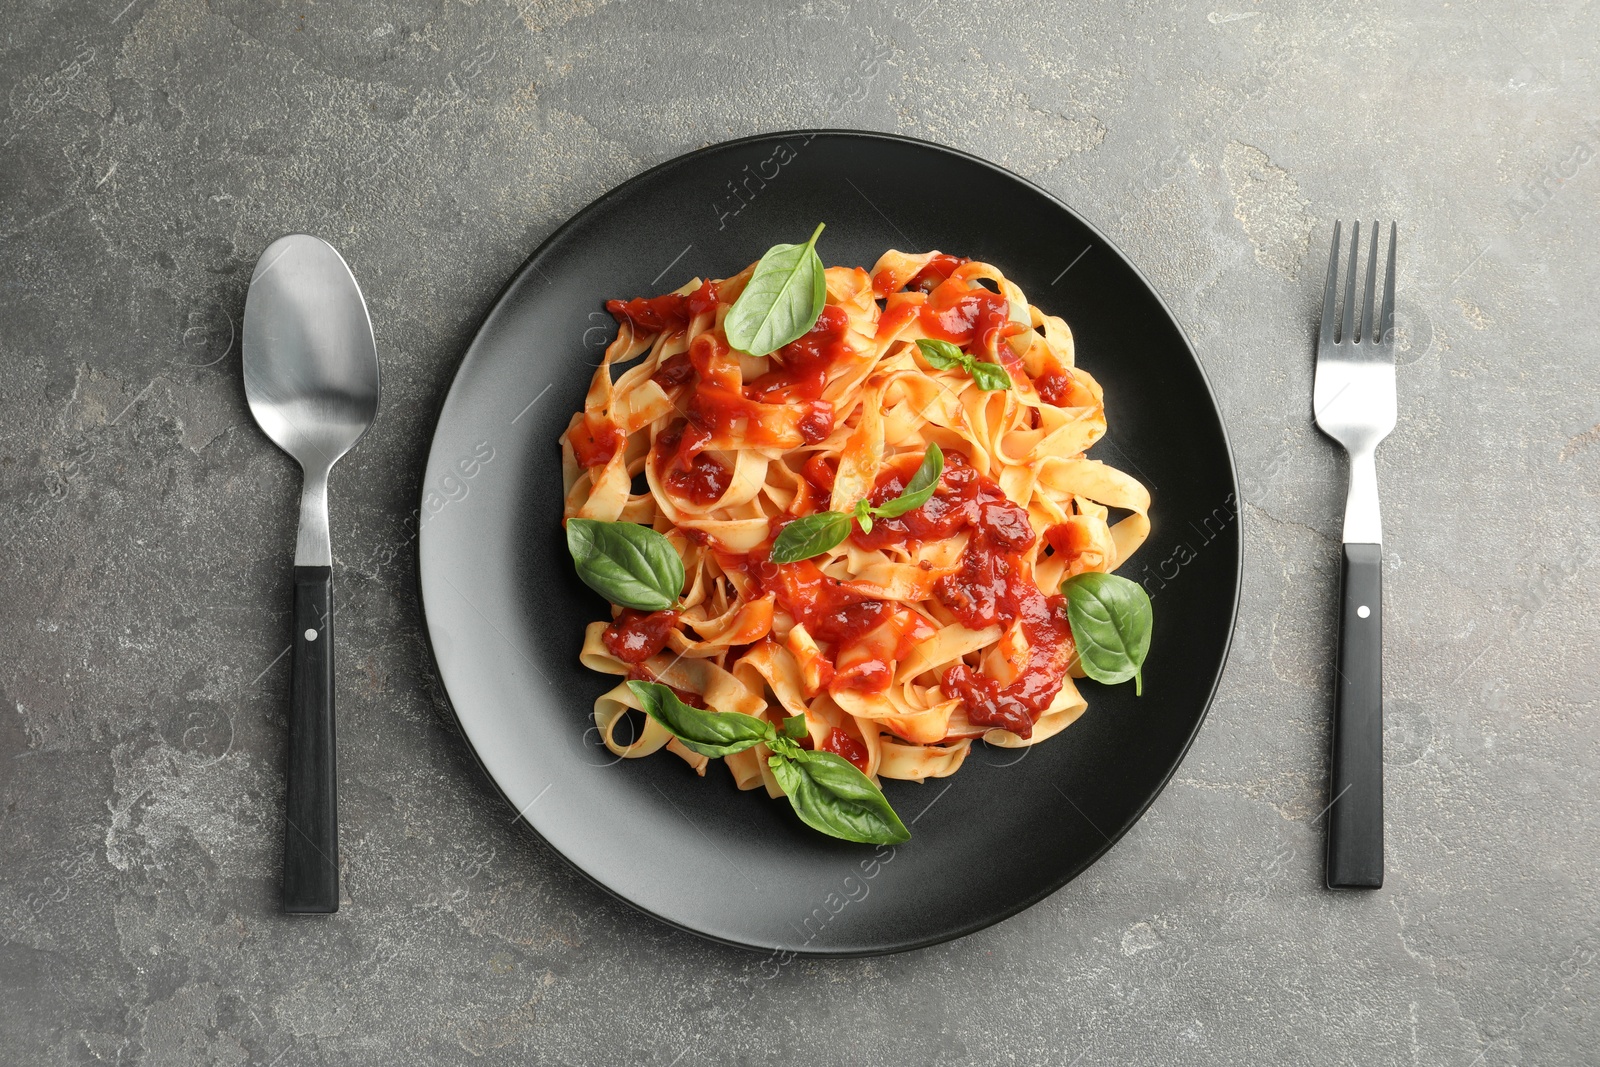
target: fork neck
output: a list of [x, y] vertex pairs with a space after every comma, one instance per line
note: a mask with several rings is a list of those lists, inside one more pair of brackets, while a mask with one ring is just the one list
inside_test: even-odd
[[327, 495], [329, 470], [325, 467], [308, 467], [304, 471], [295, 561], [296, 566], [332, 566]]
[[1375, 462], [1375, 447], [1359, 451], [1351, 451], [1349, 455], [1349, 479], [1342, 539], [1345, 544], [1381, 544], [1382, 538], [1378, 490]]

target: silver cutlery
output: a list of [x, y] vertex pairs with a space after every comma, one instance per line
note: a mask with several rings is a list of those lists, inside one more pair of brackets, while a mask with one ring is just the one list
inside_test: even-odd
[[264, 433], [302, 466], [303, 481], [294, 569], [293, 654], [287, 771], [283, 907], [291, 913], [332, 913], [339, 903], [334, 707], [332, 558], [327, 499], [330, 469], [370, 428], [379, 407], [379, 367], [372, 328], [360, 287], [334, 247], [308, 235], [288, 235], [271, 243], [257, 262], [246, 301], [242, 344], [245, 391], [252, 414]]
[[1349, 481], [1343, 532], [1340, 626], [1330, 767], [1326, 875], [1328, 888], [1380, 888], [1383, 882], [1382, 654], [1381, 527], [1375, 461], [1376, 446], [1393, 430], [1397, 418], [1394, 337], [1396, 227], [1390, 222], [1382, 307], [1374, 316], [1379, 228], [1375, 222], [1368, 245], [1364, 292], [1358, 321], [1355, 313], [1360, 246], [1360, 222], [1352, 225], [1341, 317], [1335, 315], [1341, 245], [1340, 225], [1335, 223], [1318, 344], [1313, 397], [1315, 420], [1320, 430], [1343, 446], [1349, 458]]

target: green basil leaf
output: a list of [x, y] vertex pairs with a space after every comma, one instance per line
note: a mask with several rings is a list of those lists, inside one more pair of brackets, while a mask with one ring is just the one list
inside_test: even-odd
[[903, 491], [896, 497], [873, 509], [876, 515], [886, 518], [898, 517], [925, 504], [931, 497], [936, 488], [945, 466], [942, 452], [936, 443], [930, 443], [927, 447], [923, 461]]
[[807, 333], [816, 322], [826, 301], [825, 269], [814, 248], [824, 226], [820, 224], [805, 245], [775, 245], [763, 255], [747, 284], [724, 319], [724, 330], [730, 346], [752, 355], [765, 356]]
[[871, 532], [873, 525], [873, 516], [874, 510], [867, 499], [858, 500], [852, 512], [852, 516], [860, 526], [864, 534]]
[[692, 707], [682, 702], [670, 688], [659, 683], [632, 680], [627, 682], [648, 715], [668, 729], [684, 745], [697, 753], [714, 758], [745, 750], [774, 737], [775, 733], [770, 723], [742, 713], [709, 711]]
[[805, 750], [801, 749], [794, 739], [790, 738], [780, 731], [775, 737], [767, 742], [769, 748], [776, 756], [790, 759], [799, 758]]
[[786, 717], [783, 721], [780, 732], [783, 737], [793, 740], [797, 740], [808, 735], [807, 719], [804, 714]]
[[973, 360], [967, 368], [973, 380], [980, 390], [991, 391], [1010, 389], [1013, 383], [1007, 371], [997, 363]]
[[615, 604], [646, 611], [665, 610], [675, 606], [682, 592], [685, 576], [681, 558], [666, 537], [649, 528], [635, 523], [572, 518], [566, 525], [567, 544], [579, 576], [589, 587]]
[[1139, 584], [1119, 576], [1097, 572], [1087, 572], [1067, 579], [1060, 587], [1067, 600], [1068, 618], [1079, 660], [1087, 677], [1104, 683], [1115, 684], [1134, 679], [1137, 693], [1142, 694], [1142, 665], [1148, 652], [1152, 626], [1152, 608], [1148, 595]]
[[910, 834], [879, 789], [868, 777], [842, 757], [826, 752], [802, 751], [795, 757], [772, 756], [768, 762], [799, 818], [815, 829], [832, 836], [861, 843], [892, 844], [909, 840]]
[[851, 515], [830, 511], [817, 513], [800, 518], [785, 526], [776, 539], [770, 557], [772, 562], [782, 564], [804, 560], [828, 551], [842, 542], [849, 533]]
[[956, 366], [965, 366], [970, 357], [949, 341], [923, 338], [917, 339], [916, 344], [924, 360], [935, 369], [940, 370], [949, 369]]

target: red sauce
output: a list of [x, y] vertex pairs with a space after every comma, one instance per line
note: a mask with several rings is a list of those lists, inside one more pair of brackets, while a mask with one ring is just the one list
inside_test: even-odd
[[865, 774], [868, 763], [868, 754], [866, 748], [858, 741], [839, 727], [833, 727], [820, 749], [841, 756]]
[[622, 436], [613, 423], [608, 420], [586, 417], [568, 434], [577, 462], [586, 468], [602, 466], [609, 462], [623, 442]]
[[836, 461], [820, 453], [814, 453], [801, 470], [806, 480], [825, 495], [831, 494], [837, 474]]
[[694, 368], [686, 353], [679, 353], [665, 360], [650, 377], [665, 390], [694, 381], [696, 376]]
[[826, 401], [819, 400], [812, 403], [810, 412], [800, 420], [798, 427], [803, 441], [809, 445], [822, 441], [832, 432], [834, 420], [833, 405]]
[[969, 259], [941, 253], [935, 256], [914, 276], [907, 283], [905, 288], [925, 292], [929, 292], [947, 280], [957, 268], [968, 263]]
[[701, 506], [712, 504], [725, 493], [732, 481], [732, 471], [710, 456], [701, 454], [694, 456], [687, 470], [674, 468], [667, 472], [665, 479], [668, 488], [677, 495]]
[[919, 615], [900, 604], [867, 596], [826, 575], [810, 560], [780, 565], [772, 563], [763, 549], [759, 549], [747, 559], [747, 569], [761, 591], [776, 593], [777, 606], [789, 613], [817, 641], [832, 669], [827, 674], [833, 687], [871, 693], [885, 691], [891, 683], [895, 664], [909, 654], [913, 644], [934, 632], [932, 627]]
[[691, 345], [688, 355], [698, 378], [686, 407], [690, 427], [685, 431], [677, 462], [681, 467], [697, 452], [717, 440], [730, 442], [736, 440], [748, 446], [785, 446], [793, 443], [792, 439], [780, 441], [769, 427], [773, 416], [782, 409], [747, 398], [742, 388], [740, 366], [737, 358], [719, 335], [708, 332], [699, 335]]
[[771, 403], [785, 403], [800, 400], [817, 400], [822, 396], [831, 368], [852, 353], [846, 342], [849, 320], [846, 310], [836, 305], [825, 305], [816, 322], [807, 333], [779, 349], [772, 357], [775, 367], [744, 385], [743, 392], [748, 399]]
[[[960, 452], [947, 452], [946, 467], [932, 497], [923, 506], [896, 518], [875, 520], [872, 533], [862, 533], [858, 528], [851, 534], [858, 546], [868, 549], [880, 549], [902, 545], [912, 541], [929, 541], [947, 538], [966, 528], [977, 526], [983, 518], [985, 504], [1009, 503], [997, 484], [979, 474]], [[900, 494], [914, 474], [921, 459], [913, 455], [906, 455], [888, 464], [878, 477], [871, 498], [873, 505], [880, 505]], [[1013, 504], [1023, 521], [1026, 526], [1026, 513]], [[998, 512], [993, 521], [1001, 521]]]
[[625, 663], [637, 664], [660, 652], [676, 625], [678, 614], [674, 611], [641, 612], [634, 609], [624, 609], [602, 634], [603, 643], [613, 656]]
[[993, 348], [1001, 338], [1021, 331], [1025, 327], [1010, 320], [1009, 301], [1002, 295], [981, 287], [967, 288], [964, 281], [950, 280], [937, 286], [919, 312], [920, 325], [928, 336], [964, 346], [977, 342], [977, 347], [985, 350]]
[[974, 537], [963, 552], [956, 571], [940, 579], [935, 588], [936, 595], [963, 625], [971, 629], [980, 629], [993, 624], [1008, 624], [1017, 617], [1021, 604], [1030, 590], [1037, 592], [1036, 588], [1022, 576], [1019, 558], [1013, 554], [997, 550], [979, 537]]
[[965, 258], [942, 254], [935, 254], [915, 275], [908, 279], [898, 279], [894, 270], [886, 268], [876, 273], [872, 279], [874, 294], [881, 299], [886, 299], [893, 293], [902, 289], [926, 292], [948, 279], [953, 272], [970, 261]]
[[847, 643], [858, 638], [888, 618], [897, 605], [891, 602], [868, 597], [847, 588], [839, 581], [823, 574], [810, 559], [788, 564], [773, 564], [764, 550], [758, 549], [750, 555], [750, 572], [762, 591], [776, 593], [778, 605], [806, 627], [807, 633], [820, 642]]
[[1056, 554], [1063, 555], [1069, 559], [1075, 559], [1091, 546], [1091, 541], [1086, 529], [1079, 523], [1068, 523], [1055, 524], [1045, 531], [1045, 540]]
[[1058, 407], [1079, 406], [1088, 406], [1094, 403], [1094, 397], [1087, 387], [1068, 371], [1052, 369], [1034, 379], [1033, 384], [1041, 399], [1050, 404]]
[[711, 280], [705, 280], [699, 288], [688, 297], [689, 309], [692, 315], [697, 315], [714, 310], [719, 302], [720, 298], [716, 283]]
[[606, 309], [620, 325], [630, 325], [639, 333], [675, 332], [683, 330], [691, 317], [688, 297], [670, 293], [648, 298], [641, 297], [625, 301], [613, 299], [606, 302]]
[[1003, 498], [981, 502], [973, 533], [956, 572], [941, 579], [934, 592], [964, 626], [974, 629], [1021, 620], [1022, 633], [1029, 647], [1027, 662], [1011, 684], [1006, 686], [961, 663], [949, 668], [943, 677], [944, 688], [967, 704], [969, 718], [975, 725], [1004, 727], [1024, 738], [1031, 736], [1033, 721], [1047, 708], [1061, 688], [1073, 649], [1063, 596], [1046, 597], [1025, 575], [1021, 555], [1036, 539], [1022, 507]]
[[922, 293], [910, 294], [900, 293], [891, 297], [880, 317], [875, 334], [876, 339], [881, 341], [898, 335], [906, 326], [917, 319], [921, 309], [926, 303], [926, 298]]
[[1063, 595], [1046, 597], [1029, 583], [1018, 604], [1023, 633], [1030, 647], [1024, 667], [1011, 684], [1002, 687], [997, 681], [961, 663], [948, 668], [943, 678], [944, 689], [967, 704], [969, 720], [976, 725], [1001, 727], [1028, 739], [1036, 719], [1052, 703], [1061, 688], [1074, 648]]
[[685, 329], [692, 317], [715, 308], [718, 301], [717, 291], [713, 282], [707, 281], [689, 296], [671, 293], [649, 298], [635, 298], [627, 301], [610, 300], [605, 303], [606, 309], [619, 324], [630, 324], [639, 333], [676, 332]]

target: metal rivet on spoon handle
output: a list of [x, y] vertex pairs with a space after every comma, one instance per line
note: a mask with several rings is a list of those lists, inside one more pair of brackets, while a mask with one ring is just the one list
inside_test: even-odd
[[379, 395], [379, 368], [371, 324], [359, 286], [338, 251], [315, 237], [292, 234], [274, 241], [258, 260], [246, 302], [242, 346], [246, 396], [253, 415], [265, 434], [301, 465], [303, 480], [294, 571], [293, 660], [287, 769], [283, 906], [289, 912], [330, 913], [339, 905], [332, 625], [334, 611], [327, 492], [330, 467], [360, 439], [376, 417]]

